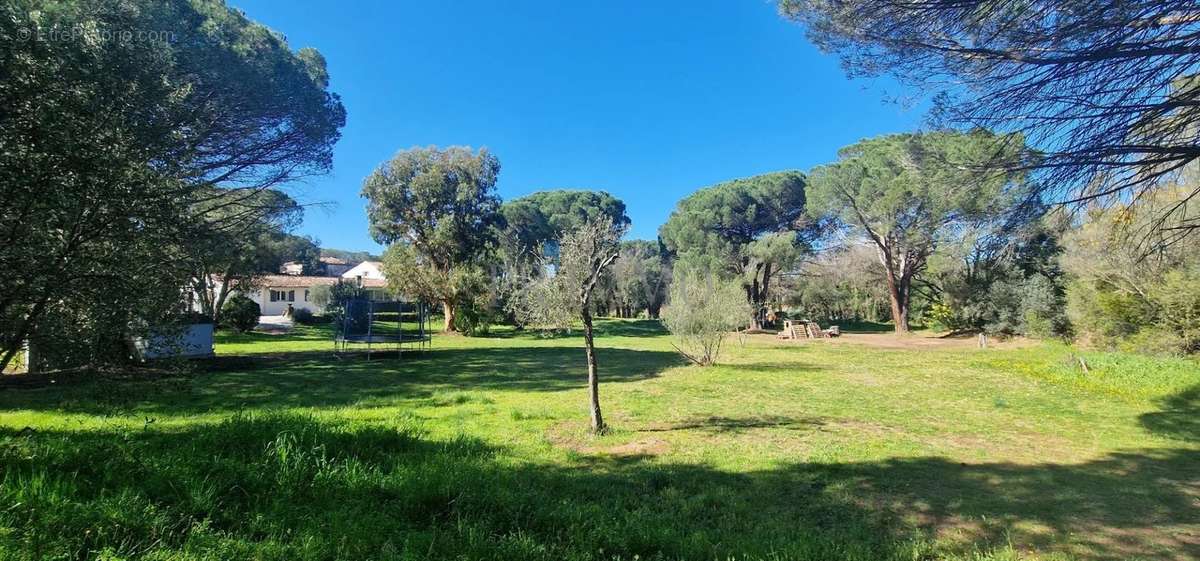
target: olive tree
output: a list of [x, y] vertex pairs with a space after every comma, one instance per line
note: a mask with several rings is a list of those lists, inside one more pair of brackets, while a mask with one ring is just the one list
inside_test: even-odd
[[598, 363], [594, 345], [593, 299], [598, 285], [620, 253], [620, 241], [626, 230], [626, 225], [614, 223], [608, 216], [599, 216], [589, 219], [576, 229], [565, 232], [558, 240], [560, 251], [553, 274], [531, 278], [515, 298], [519, 313], [526, 324], [565, 328], [577, 321], [582, 322], [588, 378], [590, 423], [592, 432], [601, 433], [606, 429], [600, 406], [598, 386]]
[[663, 312], [664, 323], [676, 339], [674, 346], [683, 356], [701, 366], [708, 366], [715, 363], [726, 335], [743, 325], [750, 307], [738, 282], [723, 280], [715, 276], [689, 271], [675, 276], [669, 292], [669, 301]]

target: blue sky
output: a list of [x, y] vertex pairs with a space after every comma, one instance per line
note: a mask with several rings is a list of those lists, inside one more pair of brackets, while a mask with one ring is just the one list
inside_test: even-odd
[[332, 202], [331, 209], [310, 209], [299, 232], [317, 237], [325, 247], [380, 251], [368, 235], [361, 180], [399, 149], [426, 145], [487, 146], [502, 162], [498, 190], [505, 200], [552, 187], [606, 190], [625, 201], [633, 224], [631, 237], [653, 239], [678, 200], [702, 187], [730, 179], [785, 169], [807, 169], [834, 159], [838, 148], [869, 136], [918, 128], [923, 112], [885, 101], [903, 92], [888, 80], [848, 81], [834, 57], [824, 55], [807, 42], [801, 28], [780, 18], [767, 1], [685, 2], [469, 2], [229, 0], [252, 18], [284, 33], [293, 48], [313, 46], [326, 56], [333, 89], [341, 96], [349, 114], [330, 175], [310, 180], [295, 191], [302, 202]]

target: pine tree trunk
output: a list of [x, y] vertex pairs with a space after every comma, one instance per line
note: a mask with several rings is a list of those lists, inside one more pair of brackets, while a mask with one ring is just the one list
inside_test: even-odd
[[901, 282], [895, 277], [893, 270], [887, 270], [887, 279], [891, 308], [891, 314], [894, 325], [895, 334], [906, 334], [909, 332], [908, 323], [908, 302], [906, 297], [907, 291], [905, 287], [900, 286]]
[[598, 381], [597, 362], [595, 354], [592, 316], [586, 304], [584, 304], [581, 314], [584, 326], [584, 334], [588, 371], [588, 381], [591, 427], [592, 432], [598, 434], [603, 432], [605, 427], [601, 412], [598, 391]]

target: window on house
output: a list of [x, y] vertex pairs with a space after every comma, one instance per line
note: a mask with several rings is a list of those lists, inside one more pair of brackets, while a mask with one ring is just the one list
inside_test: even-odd
[[308, 303], [309, 299], [309, 290], [305, 288], [304, 292], [303, 301]]
[[269, 292], [270, 292], [269, 300], [272, 302], [278, 301], [278, 297], [279, 293], [278, 292], [274, 290], [270, 290]]
[[296, 301], [295, 300], [295, 291], [293, 290], [289, 290], [287, 296], [287, 301], [292, 302]]

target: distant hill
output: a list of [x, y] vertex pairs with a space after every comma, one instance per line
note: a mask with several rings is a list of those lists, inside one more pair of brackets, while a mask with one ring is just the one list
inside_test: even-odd
[[365, 251], [352, 251], [330, 248], [321, 248], [320, 253], [321, 257], [334, 257], [345, 260], [350, 264], [356, 264], [363, 261], [380, 261], [382, 256], [374, 255]]

